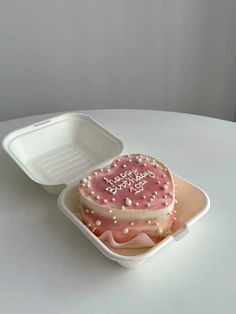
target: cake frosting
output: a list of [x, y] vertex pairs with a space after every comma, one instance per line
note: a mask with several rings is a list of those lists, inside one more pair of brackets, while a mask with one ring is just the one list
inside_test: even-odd
[[134, 238], [141, 233], [147, 234], [152, 240], [157, 241], [161, 239], [170, 232], [175, 219], [175, 188], [173, 178], [169, 169], [161, 162], [155, 158], [140, 154], [129, 154], [131, 155], [120, 156], [113, 160], [109, 166], [92, 171], [88, 176], [81, 179], [79, 186], [79, 194], [81, 215], [83, 221], [87, 226], [97, 237], [107, 231], [111, 231], [115, 241], [122, 243], [126, 242]]

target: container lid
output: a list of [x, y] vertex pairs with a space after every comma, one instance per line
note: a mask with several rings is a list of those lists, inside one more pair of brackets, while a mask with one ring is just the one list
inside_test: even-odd
[[40, 184], [48, 186], [63, 184], [69, 184], [84, 175], [90, 170], [101, 167], [119, 155], [123, 149], [123, 144], [121, 140], [116, 137], [88, 115], [82, 113], [74, 112], [60, 115], [20, 129], [12, 132], [5, 137], [3, 141], [3, 146], [6, 151], [28, 176], [34, 181]]

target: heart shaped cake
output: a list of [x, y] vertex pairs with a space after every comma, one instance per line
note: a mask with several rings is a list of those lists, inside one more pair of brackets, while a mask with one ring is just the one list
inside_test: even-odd
[[119, 243], [124, 243], [143, 233], [147, 234], [154, 242], [158, 241], [170, 233], [175, 219], [175, 188], [173, 178], [171, 172], [163, 163], [152, 157], [140, 154], [132, 154], [121, 156], [112, 161], [110, 166], [94, 170], [86, 177], [82, 178], [79, 185], [80, 207], [82, 219], [87, 226], [97, 237], [107, 231], [111, 231], [114, 239]]

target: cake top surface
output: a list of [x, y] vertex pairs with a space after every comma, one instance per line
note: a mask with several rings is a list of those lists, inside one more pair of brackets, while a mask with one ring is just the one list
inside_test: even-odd
[[88, 176], [81, 179], [79, 187], [80, 191], [88, 200], [92, 200], [96, 204], [109, 208], [136, 210], [158, 210], [170, 205], [173, 200], [173, 182], [171, 174], [168, 168], [164, 166], [161, 162], [154, 158], [139, 154], [129, 154], [131, 155], [120, 156], [113, 160], [110, 166], [94, 170]]

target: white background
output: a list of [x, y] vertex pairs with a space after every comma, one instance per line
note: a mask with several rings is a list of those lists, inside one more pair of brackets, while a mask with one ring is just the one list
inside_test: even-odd
[[40, 113], [74, 110], [108, 108], [136, 108], [155, 109], [187, 112], [233, 120], [235, 119], [236, 91], [235, 87], [236, 75], [235, 55], [236, 51], [236, 0], [180, 0], [176, 1], [156, 0], [131, 0], [99, 0], [95, 1], [87, 0], [0, 0], [0, 121]]

